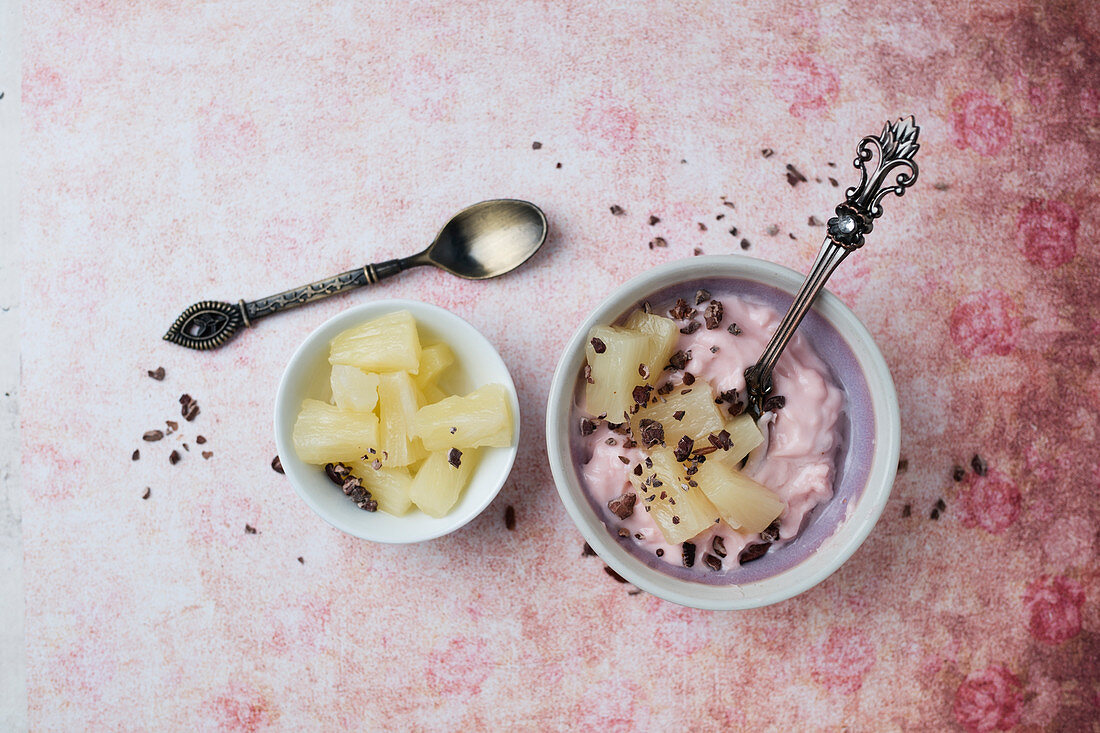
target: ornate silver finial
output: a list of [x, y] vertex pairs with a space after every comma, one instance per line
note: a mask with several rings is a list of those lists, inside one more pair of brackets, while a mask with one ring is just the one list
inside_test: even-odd
[[[901, 196], [917, 180], [918, 170], [913, 158], [919, 147], [917, 140], [919, 128], [912, 116], [893, 122], [887, 122], [879, 136], [865, 136], [858, 145], [853, 166], [861, 170], [861, 179], [858, 185], [846, 190], [846, 200], [835, 208], [836, 216], [828, 221], [827, 238], [835, 244], [849, 251], [857, 249], [864, 244], [864, 235], [873, 230], [873, 220], [882, 215], [881, 201], [889, 192]], [[877, 149], [877, 167], [872, 174], [868, 174], [867, 163], [874, 158]], [[886, 185], [886, 179], [896, 172], [894, 182]]]

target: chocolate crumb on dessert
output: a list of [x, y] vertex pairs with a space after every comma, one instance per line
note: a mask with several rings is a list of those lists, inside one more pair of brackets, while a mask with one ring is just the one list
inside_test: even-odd
[[823, 223], [814, 216], [812, 214], [808, 219], [808, 225], [813, 226], [821, 226]]
[[660, 222], [660, 220], [657, 216], [651, 215], [648, 220], [649, 225], [651, 226], [655, 225]]
[[667, 240], [662, 237], [656, 237], [650, 241], [649, 246], [650, 249], [659, 248], [664, 248], [668, 246]]
[[153, 442], [161, 440], [164, 436], [163, 432], [159, 430], [151, 430], [145, 432], [142, 437], [143, 440], [149, 442]]
[[737, 389], [730, 389], [719, 393], [715, 399], [715, 404], [721, 404], [724, 402], [734, 402], [739, 399], [739, 395]]
[[339, 486], [343, 485], [345, 480], [350, 474], [350, 468], [344, 464], [339, 462], [335, 463], [327, 463], [324, 468], [326, 474], [332, 482]]
[[793, 187], [808, 180], [797, 168], [791, 164], [786, 164], [786, 177], [789, 184]]
[[304, 565], [305, 563], [304, 559], [302, 556], [298, 556], [297, 559], [298, 563]]
[[698, 321], [692, 320], [687, 325], [680, 329], [680, 333], [687, 335], [691, 335], [700, 329], [701, 325]]
[[686, 414], [684, 410], [677, 410], [672, 415], [673, 419], [677, 421], [682, 421], [685, 414]]
[[705, 289], [700, 289], [696, 291], [694, 304], [697, 306], [707, 301], [711, 299], [711, 293]]
[[591, 366], [586, 363], [583, 368], [583, 377], [588, 384], [593, 384], [594, 381], [591, 375]]
[[674, 450], [674, 455], [677, 461], [685, 461], [691, 453], [694, 446], [694, 440], [689, 436], [685, 435], [682, 436]]
[[764, 148], [761, 152], [762, 156], [766, 159], [774, 155], [774, 151], [770, 148]]
[[648, 379], [650, 375], [650, 371], [648, 366], [644, 363], [640, 363], [638, 369], [638, 374], [644, 379]]
[[663, 557], [665, 551], [661, 548], [657, 548], [655, 552], [656, 556], [659, 557]]
[[979, 455], [975, 454], [971, 460], [971, 466], [974, 472], [979, 476], [986, 476], [988, 466], [986, 461]]
[[719, 557], [723, 558], [727, 556], [727, 553], [724, 541], [721, 535], [716, 535], [712, 541], [712, 552]]
[[738, 336], [742, 335], [743, 331], [736, 323], [732, 323], [727, 327], [727, 331], [734, 336]]
[[447, 456], [447, 460], [450, 465], [456, 468], [459, 468], [461, 464], [461, 460], [462, 452], [455, 448], [451, 448], [448, 452]]
[[684, 542], [682, 545], [682, 562], [685, 567], [693, 567], [695, 562], [696, 550], [696, 546], [690, 542]]
[[664, 429], [662, 424], [654, 420], [647, 418], [643, 418], [639, 423], [639, 428], [641, 441], [644, 447], [649, 448], [664, 442]]
[[140, 450], [136, 449], [135, 449], [132, 454], [132, 461], [136, 461], [140, 459]]
[[620, 527], [617, 531], [617, 536], [621, 538], [630, 538], [630, 533], [628, 529]]
[[732, 446], [731, 436], [728, 430], [723, 429], [719, 433], [707, 435], [709, 441], [715, 449], [730, 450]]
[[693, 385], [696, 380], [695, 376], [690, 372], [685, 372], [683, 378], [683, 384], [689, 386]]
[[696, 315], [697, 311], [688, 305], [685, 299], [679, 297], [674, 306], [668, 312], [670, 317], [676, 320], [687, 320], [692, 318]]
[[531, 146], [533, 150], [537, 150], [541, 149], [542, 145], [542, 143], [538, 141], [534, 141]]
[[625, 210], [621, 206], [617, 205], [611, 205], [610, 210], [611, 214], [615, 216], [621, 216], [625, 214]]
[[722, 560], [718, 557], [709, 553], [705, 553], [703, 559], [705, 564], [713, 571], [722, 571]]
[[770, 543], [758, 543], [746, 547], [739, 555], [738, 562], [742, 565], [758, 559], [767, 553]]
[[713, 330], [718, 328], [723, 318], [723, 306], [721, 302], [716, 300], [711, 300], [704, 312], [704, 319], [708, 330]]
[[618, 582], [621, 583], [625, 583], [629, 582], [610, 567], [605, 565], [604, 569], [607, 574]]
[[736, 237], [739, 235], [739, 231], [737, 227], [735, 226], [729, 230], [729, 234], [734, 237]]
[[671, 393], [674, 389], [674, 385], [670, 382], [666, 382], [657, 388], [657, 394], [663, 396]]
[[643, 471], [641, 463], [637, 464], [633, 470], [634, 475], [638, 476], [642, 476]]
[[775, 411], [781, 409], [785, 406], [785, 397], [781, 395], [771, 395], [764, 401], [763, 408], [764, 412]]
[[151, 488], [146, 486], [143, 494], [141, 498], [144, 500], [148, 500], [150, 498], [151, 494]]
[[507, 530], [514, 531], [516, 522], [515, 513], [515, 508], [511, 505], [507, 505], [504, 514], [504, 521]]
[[580, 419], [580, 435], [585, 436], [591, 435], [595, 431], [596, 427], [595, 423], [589, 418], [585, 417]]
[[672, 524], [674, 525], [678, 525], [681, 521], [679, 516], [673, 514], [672, 519]]
[[587, 542], [584, 542], [582, 550], [582, 557], [596, 556], [596, 554]]
[[212, 451], [202, 451], [201, 455], [204, 459], [208, 459], [212, 457], [213, 453]]
[[148, 370], [147, 373], [149, 377], [155, 380], [159, 381], [163, 381], [166, 374], [165, 370], [163, 366], [159, 366], [154, 370]]
[[952, 472], [952, 477], [955, 482], [961, 482], [965, 476], [965, 470], [962, 466], [954, 465]]
[[761, 539], [768, 543], [772, 543], [778, 540], [780, 535], [780, 523], [778, 518], [760, 533]]
[[246, 523], [244, 528], [245, 534], [257, 534], [257, 530], [251, 525]]
[[650, 385], [638, 385], [633, 388], [632, 395], [634, 402], [638, 405], [644, 406], [648, 403], [653, 389]]
[[205, 444], [206, 442], [206, 438], [202, 435], [198, 435], [195, 440], [197, 444]]
[[181, 455], [174, 449], [169, 456], [169, 461], [171, 465], [177, 464], [181, 459]]
[[590, 342], [592, 346], [595, 353], [600, 354], [605, 353], [606, 349], [606, 345], [600, 338], [593, 337]]
[[674, 369], [683, 370], [691, 359], [692, 352], [689, 350], [687, 351], [679, 350], [670, 357], [670, 364]]
[[904, 458], [901, 458], [898, 463], [897, 470], [900, 473], [908, 471], [908, 460]]
[[281, 463], [281, 458], [277, 455], [271, 460], [271, 466], [274, 471], [280, 474], [284, 474], [285, 472]]
[[748, 239], [742, 238], [740, 242], [740, 246], [742, 250], [747, 250], [750, 248], [751, 244]]
[[901, 514], [902, 518], [907, 518], [911, 516], [911, 509], [912, 509], [910, 504], [905, 504], [902, 509]]

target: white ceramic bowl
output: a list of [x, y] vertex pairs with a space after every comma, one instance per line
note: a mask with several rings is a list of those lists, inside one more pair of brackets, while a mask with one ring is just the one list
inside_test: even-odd
[[[361, 539], [398, 544], [418, 542], [443, 536], [467, 524], [491, 503], [507, 479], [517, 454], [520, 429], [519, 407], [514, 384], [505, 363], [490, 342], [467, 321], [437, 306], [410, 300], [383, 300], [355, 306], [335, 316], [311, 333], [293, 354], [283, 374], [277, 392], [274, 421], [276, 445], [285, 474], [295, 491], [319, 516], [337, 528]], [[304, 463], [296, 455], [292, 441], [292, 430], [303, 399], [331, 400], [329, 353], [330, 340], [346, 329], [385, 314], [407, 309], [416, 319], [422, 343], [445, 342], [453, 349], [457, 361], [440, 383], [443, 388], [463, 395], [488, 383], [504, 384], [510, 396], [514, 423], [513, 444], [507, 448], [481, 448], [481, 458], [457, 504], [448, 515], [435, 519], [414, 508], [399, 518], [382, 512], [364, 512], [345, 496], [320, 467]]]
[[632, 541], [619, 539], [600, 517], [605, 510], [587, 496], [579, 467], [580, 442], [573, 408], [583, 365], [585, 337], [593, 325], [613, 323], [638, 307], [640, 302], [674, 288], [682, 294], [703, 286], [716, 291], [731, 285], [769, 302], [780, 314], [786, 310], [804, 277], [787, 268], [743, 255], [695, 257], [659, 266], [629, 281], [604, 300], [581, 325], [567, 344], [552, 381], [546, 417], [547, 446], [550, 465], [563, 504], [589, 544], [610, 567], [638, 587], [663, 599], [702, 609], [723, 610], [753, 608], [784, 600], [815, 586], [842, 565], [868, 536], [887, 502], [896, 472], [900, 441], [900, 421], [895, 389], [887, 366], [867, 330], [847, 306], [829, 292], [823, 292], [800, 328], [827, 365], [848, 399], [840, 428], [847, 437], [838, 457], [834, 499], [816, 508], [796, 540], [715, 579], [675, 568], [631, 549]]

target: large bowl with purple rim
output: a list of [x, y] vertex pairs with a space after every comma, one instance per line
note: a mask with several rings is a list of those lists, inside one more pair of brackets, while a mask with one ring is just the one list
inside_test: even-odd
[[711, 575], [680, 568], [644, 553], [609, 529], [610, 513], [588, 493], [581, 468], [585, 449], [575, 421], [581, 388], [586, 336], [593, 325], [614, 324], [647, 300], [657, 303], [668, 296], [703, 288], [737, 293], [785, 313], [804, 277], [786, 267], [749, 257], [730, 255], [697, 257], [661, 265], [627, 282], [603, 301], [579, 327], [566, 346], [553, 378], [548, 401], [546, 424], [548, 457], [559, 494], [570, 516], [594, 551], [615, 571], [642, 590], [675, 603], [707, 610], [747, 609], [776, 603], [808, 590], [838, 569], [859, 547], [874, 527], [889, 497], [896, 472], [900, 446], [900, 419], [895, 389], [888, 367], [868, 331], [851, 310], [831, 293], [823, 291], [798, 329], [825, 363], [835, 384], [843, 391], [846, 403], [838, 424], [841, 441], [836, 456], [832, 499], [814, 508], [796, 539], [751, 562]]

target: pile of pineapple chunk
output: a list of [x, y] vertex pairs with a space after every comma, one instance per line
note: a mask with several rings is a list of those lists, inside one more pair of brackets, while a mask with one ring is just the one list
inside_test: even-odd
[[456, 358], [445, 342], [422, 346], [414, 316], [405, 310], [393, 312], [342, 332], [333, 339], [330, 351], [332, 403], [307, 398], [303, 403], [293, 430], [293, 443], [301, 461], [321, 466], [343, 463], [377, 502], [377, 508], [393, 515], [404, 515], [413, 505], [432, 517], [443, 517], [454, 507], [467, 483], [482, 447], [507, 447], [513, 443], [513, 426], [508, 389], [499, 384], [488, 384], [464, 396], [449, 395], [440, 388], [440, 381]]
[[[734, 408], [706, 381], [686, 376], [691, 368], [673, 355], [680, 335], [676, 321], [641, 310], [632, 313], [623, 326], [595, 326], [587, 336], [586, 410], [593, 418], [606, 420], [612, 428], [629, 436], [627, 445], [641, 449], [646, 456], [643, 461], [622, 466], [636, 495], [633, 505], [649, 514], [669, 544], [680, 544], [721, 523], [750, 536], [766, 529], [785, 510], [785, 503], [770, 490], [738, 470], [743, 459], [765, 439], [750, 415]], [[582, 424], [582, 433], [590, 433], [593, 423]]]

